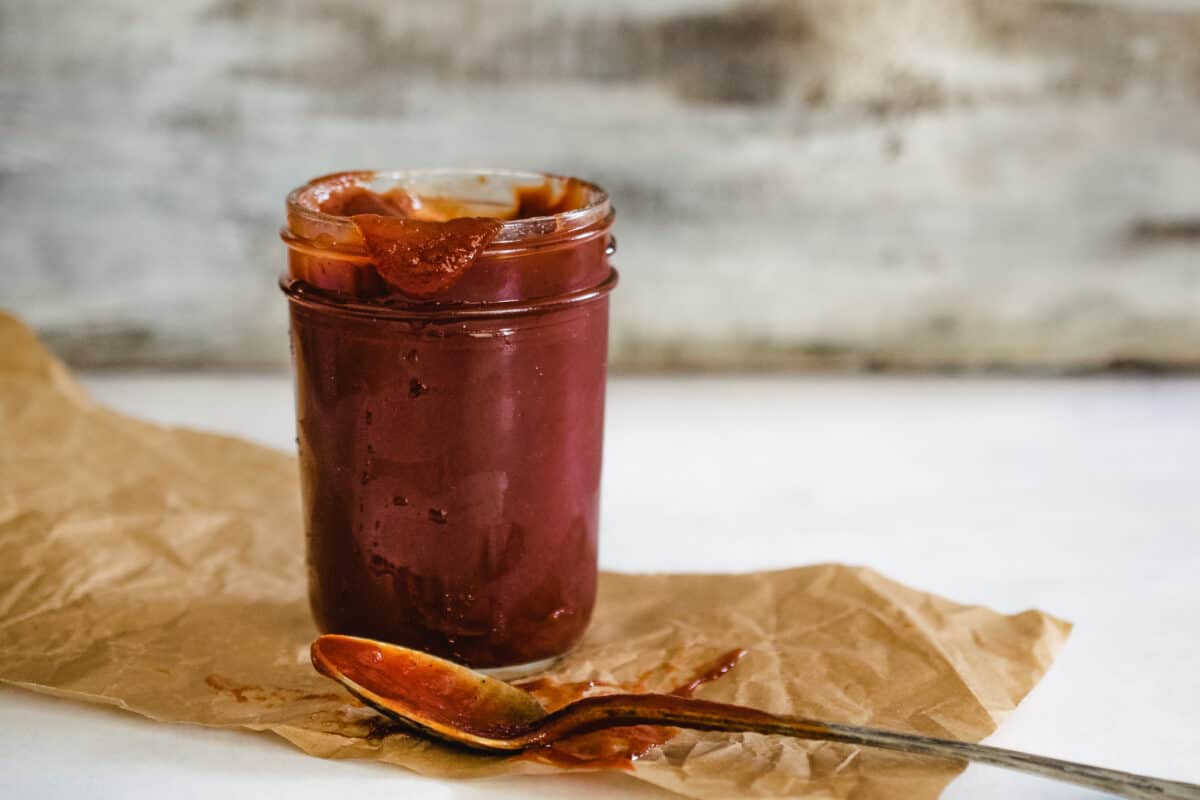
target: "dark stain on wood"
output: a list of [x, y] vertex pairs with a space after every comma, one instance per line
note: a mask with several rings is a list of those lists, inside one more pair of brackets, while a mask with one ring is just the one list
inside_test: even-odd
[[1056, 69], [1057, 76], [1047, 81], [1045, 88], [1064, 95], [1118, 96], [1134, 83], [1141, 91], [1162, 89], [1189, 83], [1200, 88], [1200, 74], [1195, 72], [1199, 51], [1194, 44], [1200, 37], [1200, 15], [1183, 8], [1128, 7], [1124, 5], [1066, 0], [1029, 0], [1002, 4], [987, 0], [971, 0], [968, 7], [973, 27], [980, 35], [980, 48], [1000, 55], [1053, 53], [1063, 57]]
[[1165, 375], [1170, 374], [1174, 371], [1171, 366], [1164, 363], [1143, 358], [1122, 357], [1112, 359], [1106, 363], [1091, 370], [1082, 370], [1079, 374], [1112, 373], [1120, 373], [1139, 377]]
[[1189, 244], [1200, 243], [1200, 217], [1183, 217], [1172, 219], [1138, 219], [1129, 226], [1126, 238], [1129, 243], [1137, 245], [1177, 244], [1182, 243]]
[[[278, 48], [270, 61], [233, 64], [233, 76], [295, 84], [327, 92], [315, 100], [323, 110], [365, 116], [393, 116], [401, 111], [404, 86], [419, 82], [507, 85], [523, 83], [664, 85], [686, 104], [771, 107], [787, 103], [791, 87], [799, 86], [796, 99], [814, 108], [835, 102], [826, 81], [841, 55], [830, 43], [842, 38], [820, 3], [752, 0], [662, 16], [629, 13], [622, 15], [552, 14], [531, 1], [510, 6], [503, 26], [487, 25], [488, 14], [472, 3], [447, 3], [441, 19], [405, 20], [402, 8], [386, 3], [349, 4], [316, 0], [298, 11], [286, 0], [219, 0], [202, 15], [201, 24], [266, 26], [283, 19], [296, 30], [310, 27], [329, 43], [319, 50]], [[1172, 10], [1107, 8], [1076, 2], [1025, 2], [1009, 4], [972, 0], [956, 12], [978, 36], [977, 49], [1013, 54], [1068, 53], [1059, 74], [1044, 87], [1065, 94], [1120, 92], [1135, 75], [1140, 85], [1169, 84], [1195, 66], [1196, 56], [1187, 43], [1200, 36], [1200, 16]], [[942, 81], [896, 64], [888, 68], [887, 88], [859, 101], [871, 117], [886, 117], [979, 100], [980, 90], [949, 89]], [[1136, 35], [1163, 54], [1146, 63], [1127, 44]]]
[[790, 80], [792, 58], [813, 42], [813, 30], [805, 10], [800, 4], [784, 2], [770, 4], [748, 3], [717, 11], [681, 15], [650, 23], [640, 32], [647, 45], [639, 61], [642, 68], [653, 67], [647, 60], [660, 62], [681, 98], [692, 102], [752, 105], [774, 104], [780, 100]]
[[[395, 8], [384, 4], [359, 5], [325, 2], [313, 3], [302, 15], [286, 14], [279, 0], [251, 4], [240, 0], [222, 0], [209, 8], [203, 19], [210, 24], [268, 23], [271, 18], [288, 18], [291, 26], [319, 25], [325, 34], [345, 40], [345, 47], [331, 47], [325, 52], [304, 52], [267, 63], [233, 65], [236, 76], [284, 82], [325, 90], [335, 89], [356, 108], [355, 97], [365, 87], [425, 80], [497, 84], [527, 81], [666, 84], [682, 101], [702, 104], [769, 105], [780, 101], [795, 74], [798, 55], [816, 42], [806, 7], [792, 2], [747, 2], [717, 9], [671, 15], [587, 18], [533, 13], [508, 15], [505, 30], [482, 24], [484, 15], [467, 7], [450, 6], [443, 24], [401, 25]], [[380, 107], [389, 109], [395, 92], [375, 96]]]

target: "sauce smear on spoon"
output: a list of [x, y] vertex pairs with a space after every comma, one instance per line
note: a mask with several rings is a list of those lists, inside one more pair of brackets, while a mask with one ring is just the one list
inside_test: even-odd
[[[679, 729], [665, 726], [638, 725], [591, 732], [571, 737], [543, 746], [529, 749], [517, 757], [566, 768], [607, 769], [633, 769], [633, 763], [654, 749], [666, 743], [679, 733]], [[645, 691], [644, 682], [648, 675], [660, 671], [661, 667], [645, 674], [631, 686], [598, 681], [559, 683], [545, 677], [516, 686], [532, 694], [551, 712], [581, 698], [607, 692], [595, 692], [594, 689], [611, 689], [622, 692]], [[747, 651], [737, 647], [702, 667], [668, 694], [680, 697], [691, 697], [702, 685], [717, 680], [734, 668]]]

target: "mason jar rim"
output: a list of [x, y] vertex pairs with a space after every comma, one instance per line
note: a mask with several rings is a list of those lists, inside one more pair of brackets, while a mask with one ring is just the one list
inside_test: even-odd
[[[287, 197], [288, 226], [284, 230], [285, 239], [296, 237], [310, 240], [322, 237], [332, 244], [345, 241], [346, 235], [357, 235], [357, 228], [349, 217], [328, 214], [319, 210], [319, 204], [333, 189], [353, 185], [384, 190], [411, 185], [422, 180], [476, 180], [483, 183], [491, 179], [502, 179], [512, 182], [514, 187], [524, 182], [535, 184], [550, 181], [574, 181], [583, 186], [588, 196], [586, 206], [554, 214], [502, 221], [500, 230], [489, 245], [523, 242], [531, 239], [572, 233], [608, 220], [613, 215], [608, 195], [600, 186], [586, 180], [547, 172], [486, 168], [420, 168], [416, 169], [362, 170], [333, 173], [317, 177], [291, 191]], [[316, 237], [297, 230], [296, 221], [300, 221], [305, 229], [317, 232]]]

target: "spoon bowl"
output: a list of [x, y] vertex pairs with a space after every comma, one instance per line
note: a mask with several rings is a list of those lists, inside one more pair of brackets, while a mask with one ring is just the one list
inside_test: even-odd
[[419, 651], [362, 638], [338, 635], [324, 635], [314, 641], [311, 647], [312, 664], [320, 673], [339, 682], [355, 697], [390, 718], [430, 735], [478, 749], [501, 751], [521, 750], [529, 745], [522, 743], [521, 734], [534, 730], [547, 716], [547, 712], [532, 695], [506, 683], [444, 659]]

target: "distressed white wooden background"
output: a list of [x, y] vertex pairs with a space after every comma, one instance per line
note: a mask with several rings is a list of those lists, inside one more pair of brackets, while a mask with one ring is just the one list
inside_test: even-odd
[[625, 367], [1094, 367], [1121, 363], [1200, 366], [1200, 2], [977, 0], [571, 0], [370, 0], [145, 0], [0, 0], [0, 305], [26, 315], [70, 360], [85, 365], [274, 366], [286, 362], [284, 303], [273, 282], [285, 256], [276, 235], [285, 191], [315, 173], [369, 166], [486, 165], [540, 168], [589, 176], [615, 196], [623, 280], [614, 307], [614, 360]]

